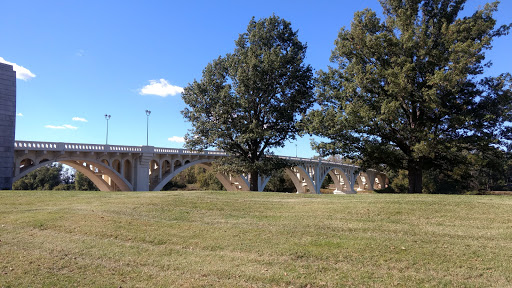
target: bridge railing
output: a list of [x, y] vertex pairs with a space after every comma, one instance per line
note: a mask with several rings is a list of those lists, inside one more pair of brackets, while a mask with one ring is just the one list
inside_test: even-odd
[[22, 141], [16, 140], [14, 143], [15, 150], [36, 150], [59, 151], [69, 151], [92, 152], [140, 152], [142, 151], [141, 147], [133, 146], [111, 145], [90, 144], [76, 143], [51, 142], [33, 141]]
[[301, 158], [301, 157], [281, 156], [276, 156], [282, 159], [299, 162], [320, 162], [325, 164], [336, 165], [352, 167], [359, 168], [359, 166], [355, 165], [332, 161], [321, 159]]
[[146, 153], [169, 154], [196, 155], [226, 156], [229, 154], [223, 151], [209, 150], [200, 151], [175, 148], [165, 148], [149, 146], [136, 146], [114, 145], [89, 144], [77, 143], [50, 142], [36, 141], [24, 141], [16, 140], [14, 143], [15, 150], [35, 150], [58, 151], [69, 151], [92, 152], [105, 152], [134, 153]]
[[201, 151], [176, 148], [166, 148], [154, 147], [153, 153], [162, 154], [175, 154], [196, 155], [201, 155], [222, 156], [226, 156], [230, 155], [227, 152], [215, 150], [205, 150]]
[[15, 150], [58, 150], [58, 151], [62, 150], [62, 144], [64, 143], [41, 142], [33, 141], [15, 141], [14, 144]]

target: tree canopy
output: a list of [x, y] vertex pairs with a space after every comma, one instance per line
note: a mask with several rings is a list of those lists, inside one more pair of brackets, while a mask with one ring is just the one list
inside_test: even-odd
[[408, 171], [409, 193], [422, 193], [423, 170], [435, 169], [449, 170], [467, 159], [468, 154], [492, 148], [502, 144], [504, 139], [510, 139], [510, 129], [505, 122], [511, 119], [512, 94], [510, 89], [512, 81], [510, 74], [504, 74], [497, 77], [481, 77], [485, 69], [492, 64], [485, 62], [485, 51], [492, 48], [492, 39], [508, 34], [510, 24], [495, 28], [496, 21], [493, 17], [499, 2], [490, 3], [466, 17], [458, 17], [464, 6], [465, 0], [380, 0], [386, 20], [381, 20], [374, 11], [368, 9], [355, 13], [350, 29], [341, 28], [330, 61], [338, 66], [319, 72], [318, 100], [321, 107], [310, 113], [304, 122], [306, 131], [324, 137], [330, 140], [313, 144], [321, 155], [341, 154], [349, 158], [360, 159], [364, 168], [384, 166], [393, 170], [404, 169]]
[[241, 34], [235, 42], [236, 47], [234, 51], [209, 63], [204, 70], [200, 81], [195, 80], [185, 88], [182, 97], [187, 106], [181, 113], [194, 126], [186, 136], [186, 147], [196, 149], [214, 147], [230, 153], [233, 157], [222, 164], [228, 172], [249, 174], [251, 191], [258, 190], [258, 177], [280, 167], [283, 163], [271, 155], [271, 148], [284, 146], [285, 142], [294, 139], [299, 131], [296, 124], [300, 116], [306, 113], [313, 103], [313, 75], [311, 66], [304, 63], [307, 46], [299, 41], [297, 31], [292, 30], [291, 23], [275, 16], [256, 21], [254, 18], [250, 21], [246, 32]]

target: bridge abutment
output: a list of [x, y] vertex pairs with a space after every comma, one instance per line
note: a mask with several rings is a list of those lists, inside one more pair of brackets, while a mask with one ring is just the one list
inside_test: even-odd
[[14, 175], [14, 151], [15, 131], [16, 109], [16, 73], [11, 65], [0, 63], [0, 144], [0, 190], [8, 190], [12, 189], [12, 183]]

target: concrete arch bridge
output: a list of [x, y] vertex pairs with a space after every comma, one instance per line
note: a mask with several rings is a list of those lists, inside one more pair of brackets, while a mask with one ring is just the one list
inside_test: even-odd
[[[220, 157], [230, 157], [227, 153], [220, 151], [198, 151], [170, 148], [162, 148], [150, 146], [131, 146], [29, 141], [14, 141], [14, 182], [34, 170], [50, 163], [57, 162], [68, 165], [79, 171], [89, 178], [101, 191], [159, 191], [176, 175], [187, 168], [197, 165], [207, 169], [211, 169], [212, 162]], [[281, 157], [292, 161], [294, 166], [286, 169], [286, 173], [292, 180], [298, 193], [320, 193], [320, 187], [325, 177], [329, 175], [332, 179], [336, 188], [334, 193], [345, 194], [355, 193], [360, 190], [371, 190], [383, 188], [389, 184], [385, 174], [372, 170], [364, 172], [358, 172], [358, 166], [326, 161], [293, 157]], [[228, 191], [249, 190], [249, 179], [244, 175], [229, 175], [217, 172], [216, 177]], [[271, 177], [260, 177], [258, 181], [259, 191], [263, 190]]]

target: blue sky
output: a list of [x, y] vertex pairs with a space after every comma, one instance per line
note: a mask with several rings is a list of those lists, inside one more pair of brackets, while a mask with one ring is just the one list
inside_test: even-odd
[[[3, 1], [0, 22], [0, 61], [15, 63], [23, 68], [18, 69], [16, 140], [24, 140], [105, 144], [106, 125], [105, 114], [110, 114], [109, 127], [109, 144], [141, 146], [146, 144], [146, 108], [152, 111], [149, 120], [149, 146], [182, 148], [180, 140], [190, 127], [179, 112], [185, 107], [178, 91], [195, 79], [200, 79], [203, 68], [216, 57], [233, 51], [235, 39], [244, 32], [251, 17], [262, 18], [275, 14], [291, 22], [294, 29], [299, 31], [299, 39], [308, 44], [307, 61], [315, 70], [326, 69], [334, 42], [340, 27], [349, 27], [355, 11], [369, 8], [381, 12], [379, 0], [338, 1], [78, 1]], [[487, 53], [487, 59], [493, 61], [494, 67], [486, 71], [489, 76], [511, 71], [512, 63], [512, 38], [510, 34], [494, 42], [494, 49]], [[297, 143], [299, 157], [312, 157], [316, 153], [310, 149], [309, 136], [307, 136], [274, 151], [281, 155], [295, 156]], [[496, 17], [499, 25], [512, 22], [512, 0], [503, 0]], [[470, 13], [487, 2], [483, 0], [469, 0], [466, 4], [465, 13]], [[164, 97], [155, 94], [169, 94]]]

